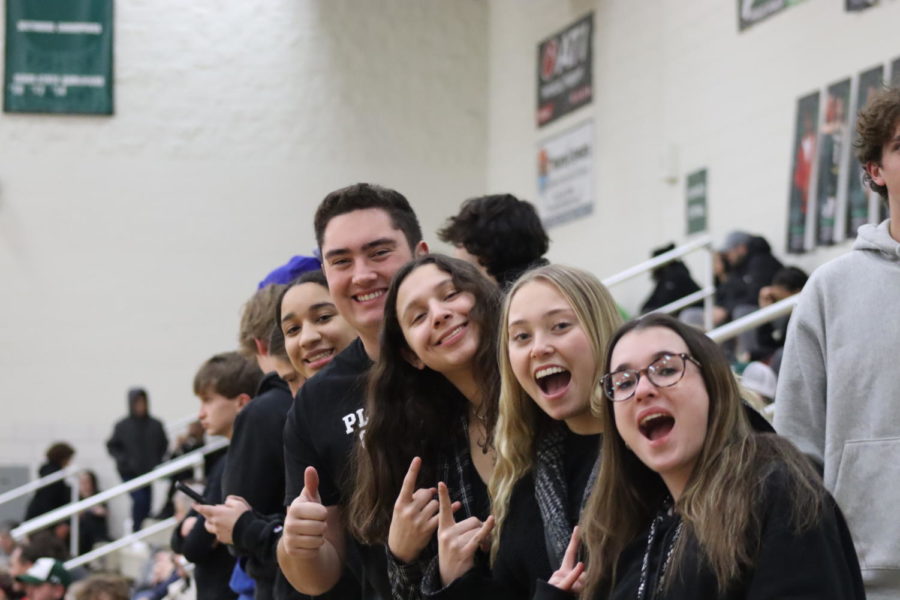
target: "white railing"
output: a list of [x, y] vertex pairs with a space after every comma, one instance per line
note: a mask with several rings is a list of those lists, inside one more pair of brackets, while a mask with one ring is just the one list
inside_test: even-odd
[[704, 304], [704, 326], [707, 331], [711, 330], [713, 325], [713, 297], [715, 292], [712, 257], [714, 250], [711, 236], [706, 235], [666, 252], [602, 280], [603, 284], [609, 288], [623, 282], [651, 271], [658, 267], [666, 264], [695, 251], [704, 250], [705, 262], [703, 270], [703, 284], [701, 289], [687, 296], [653, 311], [669, 313], [674, 312], [702, 299]]
[[76, 474], [83, 470], [79, 467], [71, 465], [62, 469], [13, 489], [0, 494], [0, 505], [1, 505], [33, 492], [41, 488]]
[[163, 520], [111, 542], [96, 548], [82, 555], [69, 560], [64, 563], [65, 569], [71, 569], [88, 563], [96, 559], [126, 547], [135, 542], [174, 527], [177, 523], [177, 519], [173, 516]]
[[[203, 464], [205, 456], [228, 445], [228, 439], [220, 438], [211, 441], [203, 447], [161, 465], [152, 471], [81, 500], [77, 498], [78, 486], [73, 486], [73, 502], [25, 522], [10, 532], [14, 539], [20, 540], [29, 534], [47, 527], [68, 518], [72, 520], [71, 540], [73, 556], [77, 554], [78, 526], [78, 514], [92, 507], [103, 503], [115, 497], [149, 485], [158, 480], [192, 467], [196, 467]], [[93, 555], [89, 560], [124, 547], [117, 544], [121, 539], [96, 550], [107, 550]], [[128, 538], [133, 541], [139, 538]], [[158, 527], [158, 523], [150, 527]], [[145, 529], [135, 533], [143, 533]]]
[[796, 305], [800, 295], [794, 295], [751, 313], [707, 332], [707, 336], [718, 343], [731, 339], [744, 332], [776, 319], [782, 316], [790, 314]]

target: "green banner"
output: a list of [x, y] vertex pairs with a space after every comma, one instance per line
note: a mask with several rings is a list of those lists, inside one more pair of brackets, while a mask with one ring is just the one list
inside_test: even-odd
[[113, 0], [6, 0], [4, 112], [86, 114], [113, 114]]
[[687, 175], [687, 234], [692, 234], [707, 231], [707, 173], [706, 168]]

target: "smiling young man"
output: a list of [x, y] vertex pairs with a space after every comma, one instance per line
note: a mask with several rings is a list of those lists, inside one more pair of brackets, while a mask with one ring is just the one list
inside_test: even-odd
[[[289, 414], [284, 433], [287, 513], [283, 535], [278, 546], [278, 561], [285, 576], [299, 592], [317, 596], [330, 590], [340, 581], [346, 563], [353, 574], [363, 598], [390, 597], [383, 549], [349, 544], [341, 520], [341, 508], [349, 498], [347, 466], [355, 443], [361, 438], [366, 421], [364, 411], [365, 377], [376, 355], [386, 293], [395, 272], [409, 260], [428, 251], [417, 219], [406, 198], [398, 192], [362, 182], [330, 193], [321, 203], [314, 218], [315, 232], [332, 298], [341, 316], [357, 331], [359, 338], [303, 386]], [[346, 575], [340, 585], [350, 585]]]
[[775, 427], [822, 466], [826, 489], [832, 492], [845, 514], [854, 538], [868, 598], [877, 600], [900, 597], [900, 521], [893, 512], [900, 501], [900, 374], [897, 354], [900, 317], [896, 299], [900, 298], [900, 89], [894, 88], [876, 94], [858, 117], [856, 150], [866, 183], [889, 203], [890, 218], [879, 225], [862, 225], [851, 252], [817, 269], [808, 280], [790, 322], [776, 396]]

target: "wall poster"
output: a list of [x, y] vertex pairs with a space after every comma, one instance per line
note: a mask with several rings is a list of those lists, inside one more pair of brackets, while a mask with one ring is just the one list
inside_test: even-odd
[[850, 101], [851, 80], [847, 79], [827, 87], [824, 108], [824, 120], [819, 131], [819, 144], [817, 177], [816, 228], [816, 242], [820, 245], [830, 245], [838, 241], [836, 221], [841, 198], [839, 198], [846, 175], [842, 170], [847, 170], [847, 161], [845, 156], [848, 152], [849, 130], [848, 118]]
[[593, 13], [590, 13], [565, 29], [544, 40], [538, 45], [537, 60], [537, 125], [541, 127], [574, 110], [591, 102], [592, 98], [592, 67]]
[[[848, 159], [849, 165], [846, 217], [846, 237], [854, 238], [859, 227], [864, 224], [870, 222], [870, 209], [877, 211], [878, 203], [871, 196], [876, 194], [863, 185], [861, 177], [861, 166], [852, 152]], [[856, 114], [867, 104], [869, 98], [883, 86], [884, 68], [879, 65], [860, 74], [858, 84], [856, 100]], [[853, 139], [855, 143], [856, 138], [854, 130]]]
[[113, 114], [113, 0], [6, 0], [4, 112], [91, 114]]
[[819, 110], [819, 91], [798, 100], [793, 157], [793, 164], [789, 200], [787, 251], [791, 253], [803, 253], [806, 249], [806, 236], [809, 211], [809, 201], [811, 197], [811, 188], [814, 183], [812, 175], [815, 163], [817, 140], [816, 132]]
[[687, 207], [687, 234], [690, 235], [696, 233], [707, 231], [707, 173], [706, 169], [702, 169], [689, 174], [686, 179], [687, 183], [686, 187]]
[[593, 121], [589, 120], [571, 129], [540, 142], [538, 148], [538, 198], [537, 207], [544, 225], [548, 228], [575, 220], [591, 214], [594, 206], [593, 195], [593, 184], [594, 132]]

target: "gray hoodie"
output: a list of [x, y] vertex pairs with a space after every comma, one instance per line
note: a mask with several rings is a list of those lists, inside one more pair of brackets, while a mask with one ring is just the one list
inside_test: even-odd
[[851, 252], [817, 269], [808, 281], [790, 321], [776, 397], [775, 428], [823, 466], [824, 485], [833, 494], [847, 518], [859, 558], [868, 599], [900, 598], [900, 243], [891, 238], [887, 222], [861, 227]]

